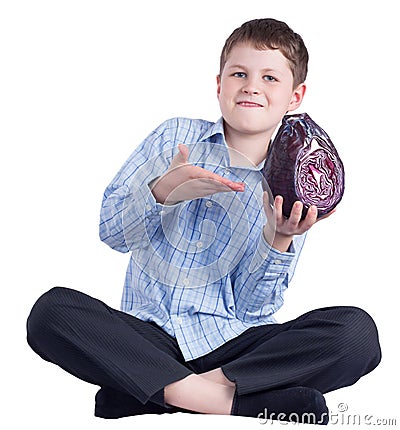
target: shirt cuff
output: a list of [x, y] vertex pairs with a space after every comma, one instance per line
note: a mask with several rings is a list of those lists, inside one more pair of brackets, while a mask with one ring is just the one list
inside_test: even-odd
[[283, 273], [288, 271], [295, 257], [296, 252], [293, 240], [287, 252], [281, 252], [272, 247], [265, 239], [263, 232], [261, 232], [259, 242], [255, 252], [251, 266], [251, 273], [261, 269], [264, 271], [268, 268], [268, 272]]
[[139, 196], [138, 200], [139, 206], [143, 208], [143, 214], [145, 218], [156, 215], [161, 215], [166, 214], [174, 210], [182, 204], [182, 202], [178, 202], [174, 204], [168, 205], [162, 204], [157, 202], [154, 196], [151, 191], [151, 185], [159, 178], [157, 177], [152, 180], [145, 186], [141, 187], [138, 193]]

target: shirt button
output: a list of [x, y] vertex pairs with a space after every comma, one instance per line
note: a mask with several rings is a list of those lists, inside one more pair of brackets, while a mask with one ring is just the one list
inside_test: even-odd
[[185, 278], [184, 280], [183, 278], [183, 283], [185, 286], [189, 286], [190, 282], [191, 281], [187, 278]]
[[176, 320], [177, 324], [181, 325], [183, 321], [181, 317], [177, 317]]
[[224, 170], [224, 174], [229, 175], [231, 172], [232, 171], [228, 168], [227, 168], [225, 169]]
[[151, 205], [147, 204], [146, 206], [146, 210], [149, 211], [151, 210]]
[[267, 253], [263, 253], [262, 256], [263, 259], [267, 259], [268, 255]]
[[196, 243], [196, 247], [200, 249], [201, 248], [203, 247], [203, 243], [200, 241]]
[[282, 264], [282, 260], [278, 259], [277, 258], [274, 262], [274, 264], [278, 264], [276, 265]]
[[208, 200], [207, 200], [205, 204], [207, 206], [205, 207], [211, 208], [213, 204], [212, 201]]

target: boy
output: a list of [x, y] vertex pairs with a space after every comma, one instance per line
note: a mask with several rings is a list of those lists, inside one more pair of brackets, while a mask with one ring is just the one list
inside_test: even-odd
[[28, 342], [38, 354], [84, 380], [102, 387], [96, 397], [96, 416], [111, 418], [147, 413], [167, 413], [183, 410], [197, 413], [228, 414], [327, 424], [329, 414], [322, 394], [354, 383], [377, 366], [381, 358], [376, 325], [367, 313], [356, 307], [334, 307], [315, 310], [283, 324], [277, 324], [272, 315], [284, 304], [282, 296], [294, 271], [307, 232], [317, 220], [317, 210], [312, 205], [301, 222], [302, 204], [296, 201], [287, 220], [282, 215], [282, 196], [270, 202], [267, 193], [262, 193], [261, 170], [272, 134], [286, 112], [298, 109], [304, 96], [308, 54], [302, 39], [284, 23], [273, 19], [260, 19], [245, 23], [228, 37], [222, 52], [216, 91], [223, 117], [216, 123], [180, 118], [168, 120], [157, 128], [134, 152], [105, 191], [101, 212], [100, 235], [103, 241], [120, 252], [132, 252], [126, 278], [120, 312], [78, 291], [56, 287], [39, 298], [28, 319]]

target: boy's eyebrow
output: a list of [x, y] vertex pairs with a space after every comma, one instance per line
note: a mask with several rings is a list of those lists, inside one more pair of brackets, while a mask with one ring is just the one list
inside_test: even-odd
[[[228, 69], [233, 69], [238, 68], [246, 70], [248, 68], [244, 65], [239, 64], [236, 64], [228, 66]], [[265, 73], [266, 72], [280, 73], [279, 70], [269, 67], [267, 67], [260, 70]]]
[[228, 68], [232, 69], [233, 68], [237, 68], [246, 69], [246, 66], [239, 64], [236, 64], [228, 66]]

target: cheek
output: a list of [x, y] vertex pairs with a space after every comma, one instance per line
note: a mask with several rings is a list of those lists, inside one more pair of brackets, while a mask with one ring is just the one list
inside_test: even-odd
[[229, 80], [223, 80], [220, 86], [219, 87], [219, 91], [220, 95], [226, 98], [231, 96], [236, 92], [236, 88], [235, 83], [228, 79]]
[[218, 100], [221, 107], [221, 108], [225, 106], [229, 103], [229, 98], [227, 93], [225, 89], [226, 88], [221, 88], [219, 92], [218, 93]]
[[276, 106], [275, 107], [279, 108], [284, 111], [286, 111], [290, 104], [291, 100], [291, 93], [282, 93], [278, 91], [276, 92], [267, 94], [268, 99], [269, 98], [270, 102], [274, 104]]

